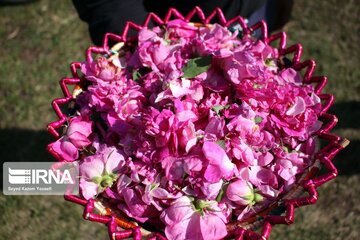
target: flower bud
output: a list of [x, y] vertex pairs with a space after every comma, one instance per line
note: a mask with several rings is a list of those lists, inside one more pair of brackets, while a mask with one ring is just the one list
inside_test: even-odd
[[227, 198], [231, 201], [235, 202], [237, 204], [247, 206], [251, 206], [258, 202], [262, 201], [263, 200], [263, 196], [255, 192], [252, 185], [248, 182], [244, 180], [238, 180], [228, 185], [230, 186], [227, 187], [226, 194]]

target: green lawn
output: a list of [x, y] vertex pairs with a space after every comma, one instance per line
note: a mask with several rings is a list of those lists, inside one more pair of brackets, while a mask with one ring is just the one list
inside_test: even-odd
[[[334, 0], [320, 1], [305, 0], [296, 2], [292, 18], [285, 28], [290, 43], [301, 42], [304, 48], [304, 58], [314, 58], [317, 62], [316, 74], [328, 76], [329, 84], [324, 91], [335, 94], [337, 100], [331, 111], [339, 116], [339, 123], [335, 132], [351, 140], [351, 145], [335, 158], [340, 174], [337, 179], [319, 188], [320, 197], [316, 206], [308, 206], [296, 210], [295, 224], [288, 226], [279, 226], [275, 227], [270, 239], [333, 239], [358, 239], [360, 235], [360, 168], [359, 160], [360, 152], [360, 47], [360, 4], [354, 0], [338, 1]], [[11, 7], [0, 7], [0, 158], [2, 162], [15, 161], [50, 161], [54, 160], [45, 151], [45, 145], [52, 140], [45, 130], [46, 124], [56, 119], [50, 107], [50, 100], [62, 95], [57, 81], [65, 76], [70, 76], [69, 62], [83, 60], [84, 51], [90, 42], [85, 24], [79, 20], [70, 0], [43, 0], [30, 5]], [[0, 239], [107, 239], [106, 228], [99, 224], [81, 220], [82, 208], [64, 201], [61, 196], [0, 196]]]

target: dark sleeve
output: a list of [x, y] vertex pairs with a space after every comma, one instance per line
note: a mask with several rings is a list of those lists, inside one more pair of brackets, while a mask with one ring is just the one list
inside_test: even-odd
[[103, 37], [107, 32], [118, 33], [116, 34], [122, 33], [124, 27], [127, 21], [131, 21], [140, 25], [144, 22], [148, 12], [153, 12], [162, 17], [164, 17], [169, 8], [173, 7], [179, 10], [184, 16], [196, 6], [201, 7], [207, 17], [216, 7], [220, 7], [228, 20], [238, 15], [245, 17], [249, 17], [252, 13], [263, 5], [267, 0], [73, 0], [74, 5], [81, 19], [88, 23], [90, 35], [93, 42], [97, 45], [102, 45]]
[[88, 23], [89, 30], [92, 41], [97, 45], [101, 45], [104, 37], [105, 33], [109, 32], [118, 34], [122, 33], [124, 27], [127, 21], [131, 21], [138, 24], [142, 24], [147, 16], [147, 12], [142, 4], [143, 0], [73, 0], [73, 3], [79, 15], [80, 19]]
[[239, 2], [241, 2], [241, 6], [240, 13], [239, 15], [244, 17], [246, 18], [250, 17], [250, 15], [263, 6], [266, 2], [266, 0], [243, 0]]
[[207, 17], [216, 7], [221, 8], [226, 18], [230, 19], [236, 16], [240, 15], [246, 18], [250, 16], [254, 12], [266, 3], [266, 0], [144, 0], [144, 5], [147, 11], [156, 13], [163, 18], [170, 7], [173, 7], [180, 11], [184, 16], [196, 6], [199, 6], [204, 12]]

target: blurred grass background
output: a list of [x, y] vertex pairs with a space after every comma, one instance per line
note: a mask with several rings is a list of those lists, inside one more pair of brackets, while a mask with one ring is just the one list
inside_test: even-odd
[[[295, 224], [288, 226], [275, 226], [270, 239], [329, 239], [333, 240], [348, 239], [360, 239], [360, 106], [360, 3], [356, 0], [338, 1], [334, 0], [320, 1], [304, 0], [296, 1], [291, 20], [284, 29], [288, 34], [288, 44], [301, 42], [304, 49], [303, 59], [314, 58], [317, 62], [316, 75], [328, 75], [329, 83], [324, 91], [336, 95], [336, 103], [330, 110], [339, 117], [339, 123], [334, 132], [352, 140], [350, 146], [338, 155], [334, 161], [339, 169], [339, 177], [319, 188], [319, 202], [314, 206], [308, 206], [296, 210]], [[69, 62], [84, 60], [84, 50], [91, 44], [85, 24], [79, 20], [70, 0], [42, 0], [29, 5], [0, 7], [0, 162], [17, 161], [54, 161], [45, 151], [45, 145], [53, 140], [45, 130], [46, 124], [56, 119], [50, 105], [52, 99], [62, 95], [57, 80], [70, 75]], [[0, 239], [107, 239], [106, 228], [100, 224], [82, 220], [82, 207], [64, 201], [61, 196], [8, 196], [0, 195]]]

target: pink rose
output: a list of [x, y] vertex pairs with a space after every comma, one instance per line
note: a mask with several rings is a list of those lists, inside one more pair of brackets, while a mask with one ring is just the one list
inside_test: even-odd
[[160, 217], [162, 221], [166, 224], [165, 231], [166, 236], [170, 239], [177, 240], [181, 240], [185, 239], [192, 240], [222, 239], [227, 235], [226, 224], [227, 220], [224, 214], [214, 201], [196, 200], [195, 205], [189, 197], [183, 196], [172, 203], [170, 207], [163, 211]]
[[122, 97], [118, 96], [114, 102], [114, 109], [115, 111], [118, 115], [120, 119], [125, 120], [130, 120], [134, 118], [139, 115], [142, 108], [146, 100], [145, 97], [142, 92], [139, 91], [138, 87], [134, 87], [129, 89], [128, 89], [126, 93], [121, 96]]
[[103, 191], [107, 188], [111, 187], [112, 185], [118, 177], [121, 169], [124, 166], [125, 162], [123, 155], [114, 147], [104, 148], [100, 150], [94, 155], [87, 157], [81, 161], [79, 166], [80, 174], [80, 187], [82, 196], [86, 199], [92, 198]]
[[79, 117], [78, 117], [71, 119], [69, 126], [67, 130], [66, 135], [71, 143], [73, 143], [76, 148], [80, 149], [90, 144], [91, 142], [88, 138], [89, 136], [92, 132], [92, 122], [86, 120], [86, 122], [83, 118]]
[[234, 173], [234, 169], [235, 165], [231, 162], [226, 153], [224, 149], [217, 144], [213, 142], [204, 142], [202, 150], [205, 157], [209, 162], [209, 163], [205, 171], [205, 175], [204, 176], [205, 180], [211, 183], [214, 183], [220, 181], [220, 179], [224, 178], [225, 179], [230, 179]]
[[168, 37], [171, 39], [175, 38], [176, 39], [180, 38], [181, 39], [183, 38], [190, 39], [196, 36], [197, 34], [198, 28], [194, 26], [190, 23], [184, 21], [180, 19], [175, 19], [177, 20], [172, 20], [167, 23], [167, 29]]
[[92, 132], [92, 122], [88, 121], [81, 117], [75, 117], [70, 120], [69, 125], [65, 134], [65, 135], [49, 146], [60, 156], [60, 157], [66, 161], [71, 161], [76, 160], [79, 156], [78, 151], [89, 145], [91, 142], [89, 139], [89, 137]]
[[133, 218], [140, 222], [144, 222], [150, 219], [159, 215], [159, 213], [157, 209], [152, 205], [147, 205], [142, 199], [143, 194], [144, 196], [144, 188], [140, 186], [135, 186], [137, 187], [129, 188], [125, 188], [119, 193], [124, 199], [124, 203], [119, 203], [118, 208], [122, 211], [128, 216]]
[[140, 45], [138, 49], [139, 58], [142, 64], [151, 68], [154, 72], [159, 72], [159, 65], [161, 65], [169, 55], [170, 53], [170, 48], [166, 46], [164, 42], [159, 38], [154, 38], [158, 40], [156, 40], [152, 42], [148, 41], [145, 42]]
[[251, 206], [258, 202], [262, 201], [263, 197], [259, 194], [255, 192], [252, 185], [248, 182], [240, 179], [236, 181], [229, 184], [226, 191], [226, 195], [229, 200], [234, 202], [237, 204], [245, 206]]
[[192, 147], [196, 145], [197, 141], [197, 135], [196, 137], [195, 127], [193, 123], [191, 122], [186, 123], [188, 124], [183, 124], [179, 129], [177, 132], [177, 135], [179, 146], [183, 148], [187, 152], [189, 152]]
[[106, 81], [110, 81], [119, 80], [119, 79], [121, 75], [121, 68], [119, 68], [112, 63], [112, 62], [105, 58], [106, 57], [100, 56], [102, 57], [98, 57], [95, 61], [82, 63], [81, 70], [89, 81], [97, 82]]

